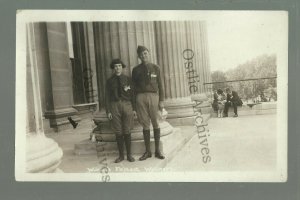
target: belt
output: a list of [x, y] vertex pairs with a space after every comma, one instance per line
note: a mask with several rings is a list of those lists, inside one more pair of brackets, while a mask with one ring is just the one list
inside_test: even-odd
[[120, 99], [116, 101], [112, 101], [116, 103], [119, 102], [132, 102], [130, 100], [126, 100]]

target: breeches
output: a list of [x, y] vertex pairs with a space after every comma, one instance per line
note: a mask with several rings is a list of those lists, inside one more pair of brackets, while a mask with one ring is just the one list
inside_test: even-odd
[[150, 128], [150, 120], [154, 129], [158, 129], [159, 128], [158, 117], [157, 115], [158, 111], [159, 97], [157, 93], [138, 93], [136, 99], [136, 109], [139, 123], [142, 125], [144, 131], [145, 130], [149, 130]]
[[111, 105], [111, 115], [112, 113], [111, 127], [115, 134], [129, 134], [133, 124], [133, 112], [132, 105], [130, 101], [120, 101], [116, 102], [112, 102]]
[[226, 102], [225, 105], [224, 113], [227, 114], [228, 112], [229, 107], [232, 106], [234, 109], [234, 113], [237, 114], [237, 103], [235, 102]]

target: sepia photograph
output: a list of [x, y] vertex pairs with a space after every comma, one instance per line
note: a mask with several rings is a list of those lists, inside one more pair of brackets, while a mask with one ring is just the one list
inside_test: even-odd
[[110, 10], [18, 10], [16, 16], [16, 96], [15, 177], [17, 181], [115, 182], [287, 182], [288, 65], [288, 11], [218, 11]]

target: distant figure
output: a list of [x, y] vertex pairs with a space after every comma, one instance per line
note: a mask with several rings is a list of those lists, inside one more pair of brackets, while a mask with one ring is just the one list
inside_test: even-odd
[[217, 113], [218, 111], [218, 97], [217, 90], [215, 90], [213, 95], [214, 99], [212, 105], [213, 110]]
[[235, 113], [233, 117], [238, 117], [237, 106], [241, 106], [243, 104], [236, 91], [230, 91], [232, 90], [228, 88], [226, 89], [227, 97], [227, 102], [225, 104], [224, 114], [223, 117], [228, 117], [228, 110], [231, 105], [234, 109], [234, 113]]
[[264, 93], [262, 91], [261, 94], [261, 101], [263, 102], [267, 102], [268, 101], [267, 98], [266, 98]]
[[261, 95], [258, 95], [256, 99], [257, 104], [258, 103], [261, 102]]
[[223, 117], [223, 114], [224, 106], [226, 102], [226, 97], [223, 91], [224, 90], [218, 89], [217, 92], [218, 98], [217, 96], [218, 102], [218, 117]]

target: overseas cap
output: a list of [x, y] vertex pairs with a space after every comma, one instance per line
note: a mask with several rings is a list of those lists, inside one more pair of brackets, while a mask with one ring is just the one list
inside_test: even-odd
[[139, 45], [137, 49], [137, 54], [139, 54], [146, 50], [149, 51], [148, 48], [147, 48], [144, 46]]

